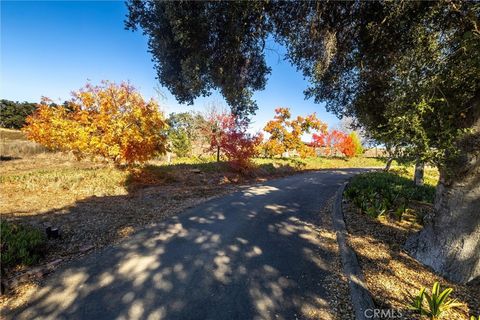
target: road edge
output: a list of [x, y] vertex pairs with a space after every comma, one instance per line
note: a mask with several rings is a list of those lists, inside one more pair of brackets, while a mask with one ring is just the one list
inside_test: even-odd
[[332, 213], [333, 224], [336, 236], [342, 263], [343, 271], [348, 281], [350, 292], [350, 296], [355, 315], [355, 320], [361, 320], [372, 319], [372, 317], [367, 318], [365, 311], [369, 309], [373, 310], [375, 307], [374, 303], [364, 279], [364, 277], [356, 255], [353, 249], [348, 246], [346, 239], [348, 235], [348, 231], [346, 229], [342, 207], [343, 193], [348, 182], [345, 182], [337, 191], [335, 198], [334, 207]]

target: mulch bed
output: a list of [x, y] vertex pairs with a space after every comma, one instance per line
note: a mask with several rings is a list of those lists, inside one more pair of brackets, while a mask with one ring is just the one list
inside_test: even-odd
[[396, 221], [392, 219], [374, 219], [360, 212], [352, 203], [347, 202], [342, 205], [349, 235], [348, 243], [356, 252], [368, 286], [377, 307], [381, 309], [394, 309], [400, 311], [403, 315], [400, 319], [423, 319], [410, 311], [406, 305], [410, 302], [407, 293], [415, 295], [422, 287], [426, 287], [429, 293], [434, 282], [438, 281], [443, 289], [449, 287], [454, 289], [451, 297], [459, 300], [464, 306], [450, 311], [444, 315], [443, 319], [450, 319], [454, 320], [469, 319], [470, 315], [480, 315], [480, 284], [459, 285], [450, 282], [412, 258], [403, 250], [403, 246], [408, 236], [422, 228], [414, 219], [406, 219], [402, 221]]

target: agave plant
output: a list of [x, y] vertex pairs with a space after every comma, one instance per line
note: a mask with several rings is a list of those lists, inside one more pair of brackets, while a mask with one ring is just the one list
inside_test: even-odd
[[420, 314], [424, 314], [423, 309], [423, 304], [425, 292], [426, 288], [424, 288], [426, 287], [422, 288], [416, 296], [414, 296], [410, 295], [411, 303], [410, 301], [409, 309], [414, 311]]
[[432, 288], [432, 293], [430, 294], [426, 293], [426, 288], [422, 288], [419, 293], [415, 296], [411, 297], [411, 302], [409, 306], [410, 309], [415, 311], [422, 315], [426, 315], [433, 320], [439, 319], [445, 311], [449, 310], [456, 307], [462, 306], [462, 303], [460, 303], [455, 299], [448, 299], [449, 295], [453, 292], [453, 288], [448, 288], [440, 292], [440, 286], [438, 282], [435, 282]]

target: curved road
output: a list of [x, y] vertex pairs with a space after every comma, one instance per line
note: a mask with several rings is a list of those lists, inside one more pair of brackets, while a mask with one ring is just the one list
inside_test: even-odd
[[183, 213], [150, 227], [124, 242], [65, 265], [54, 273], [30, 301], [29, 305], [5, 316], [10, 319], [239, 319], [298, 319], [309, 318], [308, 309], [329, 309], [324, 279], [331, 273], [329, 262], [336, 254], [325, 249], [318, 240], [318, 228], [323, 227], [318, 215], [326, 202], [346, 179], [362, 169], [346, 169], [312, 172], [270, 181], [202, 204]]

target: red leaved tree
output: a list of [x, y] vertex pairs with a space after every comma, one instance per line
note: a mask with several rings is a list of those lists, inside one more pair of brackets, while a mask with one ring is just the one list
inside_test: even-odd
[[264, 137], [260, 134], [253, 135], [247, 132], [248, 126], [248, 122], [240, 119], [225, 111], [221, 112], [212, 111], [208, 118], [209, 126], [210, 149], [216, 151], [217, 155], [217, 161], [220, 161], [220, 153], [224, 154], [233, 169], [237, 171], [245, 172], [252, 168], [252, 163], [251, 159], [257, 154], [258, 146]]
[[323, 148], [326, 155], [332, 156], [336, 156], [340, 153], [347, 157], [353, 157], [355, 154], [355, 145], [353, 140], [350, 136], [345, 133], [338, 130], [332, 130], [326, 133], [316, 134], [312, 134], [312, 145], [315, 147]]

